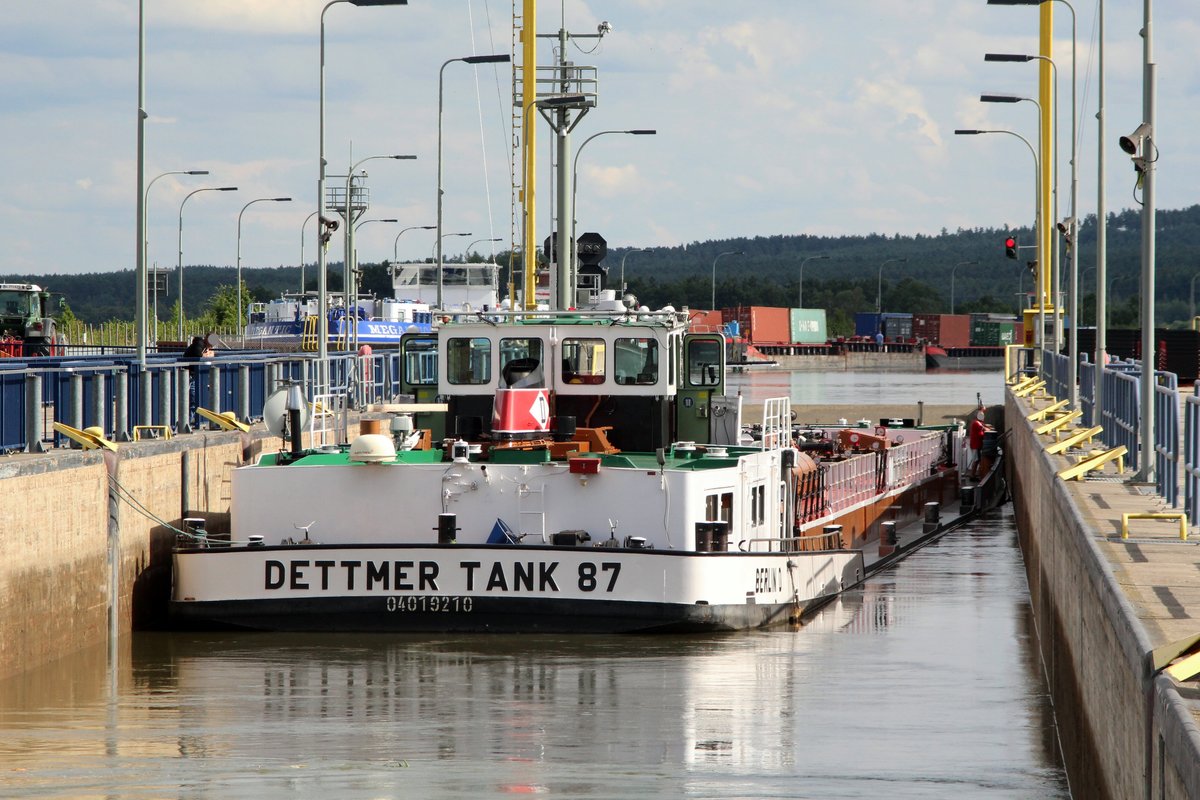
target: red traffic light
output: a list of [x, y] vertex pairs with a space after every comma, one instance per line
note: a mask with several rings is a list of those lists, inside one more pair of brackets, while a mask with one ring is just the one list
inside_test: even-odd
[[1017, 259], [1017, 240], [1013, 237], [1008, 237], [1005, 241], [1006, 254], [1007, 258], [1013, 259]]

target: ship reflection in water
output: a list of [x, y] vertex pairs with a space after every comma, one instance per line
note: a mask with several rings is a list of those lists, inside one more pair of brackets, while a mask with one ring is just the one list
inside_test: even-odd
[[556, 797], [1026, 797], [1069, 796], [1056, 755], [1053, 721], [1031, 644], [1025, 585], [1010, 515], [992, 517], [947, 537], [822, 610], [806, 626], [711, 637], [438, 636], [237, 634], [213, 635], [140, 634], [122, 658], [115, 696], [107, 688], [103, 652], [87, 654], [0, 686], [0, 755], [6, 794], [45, 797], [487, 797], [521, 792]]

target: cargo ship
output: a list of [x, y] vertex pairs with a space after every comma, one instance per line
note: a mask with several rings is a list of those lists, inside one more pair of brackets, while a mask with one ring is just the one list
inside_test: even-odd
[[[627, 632], [723, 631], [789, 622], [864, 579], [871, 562], [896, 543], [885, 531], [960, 498], [958, 471], [965, 435], [957, 426], [928, 429], [881, 426], [793, 434], [788, 398], [768, 400], [753, 445], [742, 442], [739, 397], [726, 397], [723, 336], [687, 332], [686, 311], [542, 312], [487, 321], [466, 317], [402, 338], [400, 388], [415, 399], [349, 442], [303, 447], [301, 435], [309, 408], [298, 386], [275, 394], [263, 416], [285, 445], [232, 472], [230, 535], [217, 538], [193, 527], [180, 533], [174, 552], [171, 613], [180, 625], [286, 631]], [[436, 374], [416, 355], [436, 353]]]

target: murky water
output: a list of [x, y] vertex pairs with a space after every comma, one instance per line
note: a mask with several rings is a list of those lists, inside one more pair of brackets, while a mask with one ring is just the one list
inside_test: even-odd
[[803, 628], [707, 637], [388, 636], [139, 634], [125, 644], [112, 690], [103, 651], [91, 651], [0, 685], [0, 796], [51, 798], [480, 798], [529, 793], [558, 798], [1048, 798], [1069, 796], [1056, 752], [1053, 721], [1033, 648], [1025, 584], [1011, 516], [1001, 514], [953, 533], [828, 607]]

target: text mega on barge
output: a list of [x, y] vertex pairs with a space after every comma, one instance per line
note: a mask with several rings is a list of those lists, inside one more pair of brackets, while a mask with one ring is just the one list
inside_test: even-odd
[[184, 535], [174, 553], [173, 616], [182, 623], [264, 630], [591, 632], [730, 630], [785, 622], [863, 579], [865, 547], [877, 537], [881, 520], [915, 518], [926, 501], [957, 497], [956, 474], [948, 464], [958, 430], [866, 429], [831, 432], [823, 442], [795, 442], [786, 398], [767, 402], [759, 443], [740, 445], [740, 398], [724, 397], [724, 342], [719, 334], [688, 334], [686, 312], [548, 313], [450, 322], [434, 332], [407, 335], [402, 342], [403, 389], [416, 403], [391, 419], [387, 433], [367, 433], [346, 444], [303, 449], [297, 434], [308, 407], [295, 386], [290, 412], [281, 396], [267, 410], [268, 423], [292, 444], [233, 472], [230, 540]]

